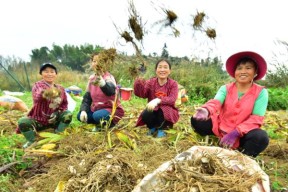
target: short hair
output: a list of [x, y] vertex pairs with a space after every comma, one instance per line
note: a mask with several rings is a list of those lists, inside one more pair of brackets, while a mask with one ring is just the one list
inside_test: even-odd
[[253, 64], [255, 68], [256, 73], [258, 69], [258, 65], [257, 62], [253, 59], [249, 57], [243, 57], [239, 59], [235, 66], [234, 72], [235, 71], [237, 67], [241, 64], [247, 63], [248, 62]]

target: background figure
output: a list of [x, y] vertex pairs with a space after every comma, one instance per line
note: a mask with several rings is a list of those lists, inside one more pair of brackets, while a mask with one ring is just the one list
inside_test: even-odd
[[235, 82], [230, 83], [226, 85], [221, 86], [213, 100], [210, 100], [200, 108], [197, 111], [191, 119], [191, 124], [195, 131], [201, 135], [216, 135], [220, 140], [220, 146], [237, 149], [247, 155], [255, 157], [268, 146], [269, 140], [267, 133], [260, 128], [264, 121], [264, 117], [268, 103], [268, 90], [253, 81], [263, 78], [267, 70], [266, 60], [256, 52], [246, 52], [240, 52], [230, 56], [226, 62], [226, 69], [230, 76], [234, 78]]
[[43, 130], [51, 127], [55, 127], [55, 132], [63, 132], [72, 120], [72, 113], [67, 110], [68, 105], [67, 98], [65, 91], [63, 87], [54, 83], [57, 76], [57, 69], [53, 64], [49, 63], [44, 63], [40, 68], [40, 74], [43, 79], [35, 83], [32, 89], [33, 102], [33, 106], [26, 117], [23, 117], [18, 120], [18, 127], [23, 135], [24, 135], [27, 141], [22, 147], [26, 148], [31, 145], [35, 140], [35, 131]]
[[168, 127], [172, 127], [174, 123], [178, 122], [179, 116], [178, 109], [174, 106], [178, 95], [178, 85], [176, 81], [168, 77], [171, 72], [171, 64], [166, 60], [162, 59], [157, 62], [155, 67], [156, 73], [156, 77], [146, 80], [139, 78], [135, 80], [134, 85], [134, 94], [139, 97], [148, 99], [148, 104], [139, 117], [136, 126], [138, 126], [146, 124], [149, 129], [148, 135], [155, 135], [158, 137], [163, 137], [166, 135], [163, 129], [167, 129]]
[[115, 106], [114, 106], [116, 110], [114, 115], [112, 121], [110, 121], [110, 117], [112, 112], [113, 107], [113, 103], [115, 99], [116, 95], [116, 82], [113, 76], [107, 71], [99, 64], [99, 55], [96, 53], [91, 56], [91, 68], [94, 69], [95, 73], [94, 75], [90, 76], [86, 90], [86, 92], [83, 98], [81, 105], [80, 110], [77, 116], [77, 119], [82, 122], [85, 122], [89, 124], [95, 124], [95, 128], [92, 129], [93, 132], [98, 131], [105, 125], [112, 127], [124, 116], [124, 111], [120, 103], [119, 97], [116, 101]]

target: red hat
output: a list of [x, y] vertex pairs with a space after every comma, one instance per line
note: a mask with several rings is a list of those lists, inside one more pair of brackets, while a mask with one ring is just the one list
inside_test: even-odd
[[246, 57], [250, 58], [255, 61], [255, 62], [257, 65], [257, 75], [254, 79], [254, 80], [258, 80], [264, 77], [266, 73], [267, 69], [267, 65], [265, 59], [260, 55], [254, 52], [248, 51], [244, 51], [246, 52], [239, 52], [229, 57], [226, 62], [226, 69], [230, 76], [234, 78], [235, 77], [235, 73], [236, 65], [240, 59]]

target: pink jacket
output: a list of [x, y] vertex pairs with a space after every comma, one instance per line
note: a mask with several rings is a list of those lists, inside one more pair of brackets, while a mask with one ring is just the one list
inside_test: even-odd
[[[230, 132], [236, 128], [239, 133], [240, 133], [241, 137], [246, 134], [250, 131], [254, 129], [260, 128], [264, 121], [264, 116], [254, 115], [252, 113], [254, 106], [254, 104], [263, 88], [263, 87], [254, 83], [250, 89], [242, 96], [240, 100], [238, 98], [238, 92], [235, 83], [231, 83], [226, 85], [227, 90], [227, 94], [223, 105], [221, 105], [220, 101], [215, 99], [210, 100], [204, 105], [201, 107], [207, 108], [210, 114], [212, 120], [213, 126], [212, 130], [215, 135], [221, 138], [226, 134]], [[239, 146], [239, 138], [233, 147], [236, 148]]]
[[[116, 95], [118, 97], [118, 95], [117, 90], [115, 94], [115, 95], [109, 96], [105, 95], [99, 86], [95, 86], [92, 84], [93, 80], [95, 80], [96, 77], [94, 75], [89, 78], [89, 80], [88, 89], [91, 95], [92, 100], [91, 109], [92, 112], [102, 109], [104, 109], [112, 113], [113, 104], [114, 104]], [[124, 115], [124, 111], [121, 105], [119, 97], [118, 99], [117, 97], [116, 100], [116, 108], [117, 106], [113, 120], [114, 123], [116, 124]], [[102, 77], [103, 77], [103, 79], [113, 83], [115, 86], [116, 88], [116, 82], [114, 78], [110, 73], [106, 72]]]

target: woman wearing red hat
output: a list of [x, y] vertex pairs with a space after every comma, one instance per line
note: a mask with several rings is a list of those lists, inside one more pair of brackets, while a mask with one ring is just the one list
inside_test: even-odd
[[268, 91], [264, 87], [257, 84], [253, 81], [263, 78], [267, 70], [267, 65], [263, 57], [254, 52], [239, 52], [229, 57], [226, 63], [226, 69], [230, 76], [234, 78], [234, 82], [221, 86], [215, 97], [198, 109], [191, 119], [191, 124], [195, 131], [201, 135], [216, 135], [220, 140], [220, 146], [237, 149], [247, 155], [254, 157], [258, 156], [269, 144], [269, 139], [266, 131], [262, 130], [261, 127], [264, 121], [264, 117], [268, 103]]

